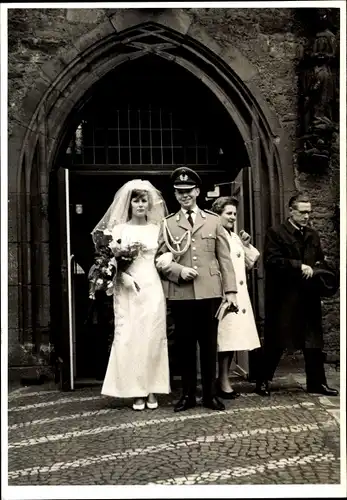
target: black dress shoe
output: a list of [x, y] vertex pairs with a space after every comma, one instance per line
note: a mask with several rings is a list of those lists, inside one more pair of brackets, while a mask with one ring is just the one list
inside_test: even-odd
[[173, 411], [178, 412], [187, 410], [196, 406], [196, 401], [195, 397], [187, 395], [183, 395], [176, 404]]
[[221, 411], [225, 410], [225, 405], [216, 397], [212, 397], [214, 398], [204, 399], [203, 398], [202, 405], [205, 407], [214, 410]]
[[240, 395], [241, 394], [235, 391], [227, 392], [226, 392], [222, 390], [219, 388], [217, 392], [217, 395], [223, 399], [232, 400], [238, 398]]
[[255, 391], [258, 395], [262, 396], [266, 396], [266, 397], [270, 396], [270, 392], [269, 385], [267, 381], [257, 381], [256, 383], [256, 387]]
[[329, 396], [336, 396], [339, 394], [338, 390], [329, 387], [328, 385], [324, 384], [320, 384], [318, 385], [313, 386], [311, 385], [307, 386], [307, 392], [321, 394]]

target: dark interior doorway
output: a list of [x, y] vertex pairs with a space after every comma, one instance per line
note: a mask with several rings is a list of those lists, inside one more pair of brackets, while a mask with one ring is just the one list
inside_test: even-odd
[[[124, 183], [134, 178], [148, 179], [155, 187], [161, 191], [167, 205], [168, 213], [176, 212], [178, 207], [170, 181], [169, 175], [147, 175], [142, 173], [129, 175], [116, 175], [109, 173], [96, 173], [82, 174], [71, 171], [69, 183], [71, 252], [74, 257], [73, 278], [76, 335], [76, 377], [86, 379], [96, 378], [102, 379], [108, 354], [106, 348], [114, 327], [110, 321], [110, 314], [112, 317], [112, 299], [106, 299], [108, 304], [104, 304], [101, 316], [95, 317], [94, 305], [88, 297], [88, 271], [93, 263], [94, 253], [94, 248], [91, 236], [91, 232], [108, 208], [112, 201], [115, 193]], [[199, 206], [204, 209], [209, 205], [205, 198], [206, 192], [212, 190], [217, 179], [213, 174], [202, 174], [204, 186], [199, 199]]]
[[136, 178], [147, 179], [163, 194], [169, 213], [174, 212], [178, 209], [170, 181], [170, 174], [177, 166], [186, 165], [196, 170], [202, 177], [203, 187], [199, 200], [200, 208], [209, 208], [211, 203], [205, 200], [207, 192], [213, 190], [216, 183], [230, 183], [241, 169], [249, 165], [249, 160], [239, 131], [222, 105], [203, 83], [181, 67], [154, 56], [146, 56], [135, 62], [125, 63], [102, 79], [88, 92], [69, 122], [58, 158], [59, 166], [69, 169], [70, 224], [71, 252], [74, 256], [74, 301], [76, 330], [75, 357], [77, 378], [102, 378], [103, 362], [97, 361], [97, 349], [104, 340], [99, 337], [111, 328], [108, 323], [100, 328], [90, 328], [90, 302], [88, 298], [88, 272], [93, 262], [94, 253], [91, 232], [111, 203], [115, 193], [126, 181]]

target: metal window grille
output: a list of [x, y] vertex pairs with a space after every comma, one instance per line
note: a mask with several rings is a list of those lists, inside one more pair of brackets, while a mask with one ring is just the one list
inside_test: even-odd
[[129, 106], [112, 112], [112, 122], [107, 123], [98, 118], [96, 113], [82, 120], [78, 126], [66, 151], [66, 155], [68, 162], [77, 165], [136, 165], [140, 166], [151, 165], [177, 165], [181, 164], [194, 165], [217, 165], [219, 147], [209, 143], [204, 137], [208, 135], [194, 126], [181, 126], [186, 121], [184, 116], [177, 116], [170, 110], [150, 107], [146, 109], [133, 109]]

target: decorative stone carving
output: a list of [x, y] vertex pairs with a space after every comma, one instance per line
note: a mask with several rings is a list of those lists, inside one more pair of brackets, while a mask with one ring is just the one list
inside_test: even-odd
[[313, 24], [315, 28], [316, 34], [301, 50], [301, 55], [298, 68], [299, 72], [299, 110], [300, 122], [299, 133], [298, 166], [299, 170], [315, 172], [325, 168], [329, 165], [334, 134], [337, 130], [338, 88], [337, 53], [337, 46], [336, 37], [330, 29], [331, 21], [326, 9], [311, 9], [314, 11], [313, 18]]

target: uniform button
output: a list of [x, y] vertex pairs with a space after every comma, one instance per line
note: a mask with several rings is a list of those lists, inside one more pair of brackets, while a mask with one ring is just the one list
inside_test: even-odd
[[197, 260], [197, 257], [195, 256], [194, 255], [193, 260]]
[[209, 237], [212, 237], [212, 234], [210, 232]]
[[192, 268], [196, 269], [199, 267], [195, 266]]
[[239, 259], [241, 257], [241, 253], [238, 253], [237, 256]]
[[243, 285], [244, 282], [242, 281], [241, 280], [239, 284], [242, 285]]
[[195, 242], [195, 239], [193, 237], [191, 241], [194, 242]]
[[193, 248], [191, 249], [195, 251], [196, 249], [196, 247], [191, 247]]
[[246, 313], [246, 309], [242, 309], [242, 313]]
[[176, 240], [180, 239], [178, 238], [180, 237], [176, 236]]

